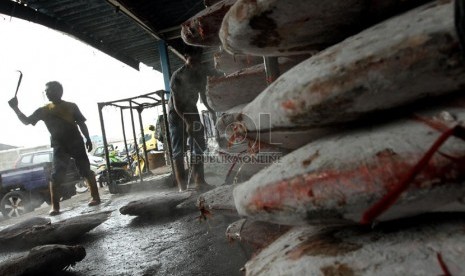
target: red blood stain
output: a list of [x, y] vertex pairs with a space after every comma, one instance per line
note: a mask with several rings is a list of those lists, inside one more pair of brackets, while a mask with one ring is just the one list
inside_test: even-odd
[[281, 104], [284, 109], [288, 109], [295, 110], [296, 108], [296, 106], [293, 100], [287, 100], [285, 101]]
[[449, 270], [448, 267], [444, 261], [441, 254], [439, 253], [437, 253], [437, 259], [442, 270], [444, 274], [442, 275], [445, 276], [452, 276], [452, 275]]
[[[301, 206], [317, 208], [321, 206], [328, 206], [332, 201], [336, 201], [339, 205], [343, 205], [353, 197], [372, 195], [379, 198], [384, 194], [390, 193], [409, 172], [414, 164], [414, 160], [419, 160], [421, 156], [412, 154], [400, 157], [395, 154], [381, 154], [369, 162], [346, 162], [348, 170], [339, 170], [331, 169], [307, 173], [266, 185], [258, 188], [254, 191], [247, 208], [250, 212], [277, 212], [294, 208]], [[433, 186], [448, 182], [452, 178], [457, 178], [464, 175], [459, 173], [461, 168], [446, 158], [439, 156], [429, 162], [426, 167], [412, 182], [416, 189], [427, 189]]]
[[[456, 136], [465, 140], [465, 128], [459, 125], [455, 126], [442, 133], [438, 139], [433, 144], [428, 150], [410, 170], [404, 175], [403, 175], [401, 180], [378, 201], [369, 208], [363, 215], [361, 220], [361, 224], [368, 224], [372, 222], [395, 203], [399, 197], [410, 185], [421, 171], [424, 171], [433, 156], [433, 154], [437, 152], [441, 145], [451, 136]], [[451, 175], [451, 170], [446, 170], [441, 172], [441, 175], [435, 176], [439, 178], [447, 177], [447, 175]], [[464, 162], [458, 162], [459, 166]], [[430, 177], [424, 179], [434, 179]], [[431, 174], [431, 170], [427, 172]]]

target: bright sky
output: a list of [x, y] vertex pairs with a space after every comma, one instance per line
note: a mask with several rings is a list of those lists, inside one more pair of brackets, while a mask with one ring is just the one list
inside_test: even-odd
[[[101, 135], [101, 131], [97, 103], [122, 99], [148, 93], [164, 88], [162, 73], [142, 65], [138, 71], [95, 49], [67, 35], [30, 22], [0, 14], [0, 112], [1, 118], [0, 143], [22, 147], [45, 145], [49, 144], [49, 134], [43, 122], [39, 122], [35, 127], [30, 125], [26, 126], [21, 123], [6, 102], [14, 96], [19, 76], [17, 70], [21, 70], [23, 74], [22, 82], [18, 92], [19, 108], [28, 116], [37, 108], [47, 103], [44, 92], [45, 83], [54, 80], [61, 82], [64, 88], [63, 99], [77, 104], [86, 118], [90, 135]], [[108, 107], [104, 109], [105, 128], [108, 138], [113, 140], [122, 139], [121, 121], [119, 109]], [[161, 106], [143, 111], [143, 124], [154, 124], [156, 115], [161, 113]], [[132, 136], [130, 124], [126, 123], [126, 135]], [[130, 116], [127, 112], [124, 116], [129, 120]], [[137, 118], [135, 127], [139, 126]]]

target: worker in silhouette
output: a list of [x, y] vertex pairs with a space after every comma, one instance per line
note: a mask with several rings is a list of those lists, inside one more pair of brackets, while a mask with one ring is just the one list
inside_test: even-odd
[[[207, 66], [201, 63], [201, 56], [202, 52], [200, 48], [189, 48], [185, 55], [186, 59], [186, 63], [180, 68], [173, 73], [170, 83], [171, 89], [171, 96], [168, 103], [169, 113], [168, 120], [173, 152], [174, 174], [180, 191], [186, 189], [186, 176], [184, 166], [184, 156], [187, 151], [186, 144], [188, 140], [191, 151], [191, 179], [188, 190], [206, 191], [213, 187], [206, 183], [204, 176], [204, 152], [206, 148], [206, 143], [204, 133], [204, 128], [201, 122], [199, 112], [197, 108], [197, 103], [200, 95], [202, 101], [207, 107], [212, 112], [207, 103], [205, 94], [207, 75], [213, 74]], [[186, 140], [186, 133], [188, 137]]]
[[[85, 178], [89, 187], [92, 199], [88, 203], [89, 206], [94, 206], [101, 203], [94, 173], [90, 168], [89, 160], [85, 148], [90, 152], [92, 149], [92, 143], [90, 139], [88, 129], [85, 123], [86, 119], [82, 114], [76, 104], [62, 100], [63, 88], [59, 82], [52, 81], [45, 84], [45, 93], [50, 102], [44, 106], [39, 108], [28, 117], [23, 114], [18, 107], [18, 99], [15, 97], [8, 102], [22, 123], [26, 125], [34, 125], [42, 119], [51, 135], [51, 146], [53, 149], [53, 166], [50, 184], [51, 208], [49, 215], [53, 216], [60, 213], [60, 186], [65, 180], [66, 172], [71, 157], [73, 158], [81, 176]], [[80, 133], [82, 133], [86, 139], [85, 145]]]

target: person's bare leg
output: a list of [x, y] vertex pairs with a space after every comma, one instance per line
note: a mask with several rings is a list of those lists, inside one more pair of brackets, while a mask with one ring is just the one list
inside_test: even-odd
[[91, 172], [88, 177], [86, 177], [87, 184], [88, 184], [92, 199], [89, 201], [88, 206], [92, 206], [99, 205], [101, 202], [98, 189], [97, 184], [95, 177], [95, 175]]
[[174, 170], [174, 174], [178, 187], [179, 192], [186, 190], [186, 175], [184, 165], [184, 160], [182, 157], [180, 158], [173, 159]]
[[51, 209], [49, 213], [50, 216], [54, 216], [59, 214], [60, 212], [60, 195], [59, 191], [58, 186], [57, 184], [51, 181], [49, 183], [50, 194], [51, 202]]
[[214, 187], [208, 184], [205, 179], [204, 174], [204, 166], [203, 162], [199, 162], [192, 165], [193, 166], [193, 170], [192, 175], [193, 173], [193, 178], [196, 188], [197, 191], [205, 192], [206, 191], [213, 189]]

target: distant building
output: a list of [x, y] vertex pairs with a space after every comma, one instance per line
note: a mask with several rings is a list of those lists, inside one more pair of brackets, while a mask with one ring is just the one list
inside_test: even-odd
[[12, 149], [16, 148], [18, 147], [4, 144], [0, 144], [0, 151]]

